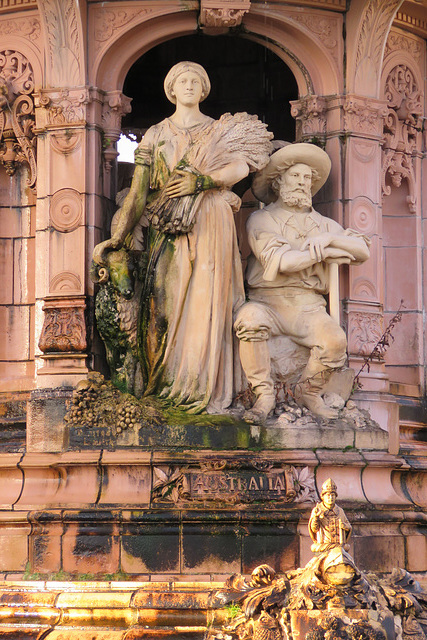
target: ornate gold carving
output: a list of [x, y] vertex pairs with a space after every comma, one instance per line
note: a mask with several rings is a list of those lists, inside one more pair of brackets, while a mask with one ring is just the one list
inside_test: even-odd
[[383, 330], [382, 326], [383, 320], [382, 316], [378, 313], [364, 312], [351, 312], [348, 319], [349, 329], [349, 351], [353, 354], [362, 356], [366, 356], [370, 355], [374, 347], [378, 342], [382, 336]]
[[304, 140], [316, 137], [324, 138], [326, 134], [326, 99], [315, 95], [310, 95], [295, 101], [291, 101], [291, 115], [297, 120], [297, 129], [296, 136], [297, 140]]
[[38, 39], [41, 34], [41, 25], [39, 19], [34, 17], [30, 18], [15, 18], [12, 20], [0, 20], [0, 36], [12, 35], [14, 36], [19, 35], [33, 41]]
[[154, 467], [153, 489], [152, 502], [172, 502], [176, 504], [203, 502], [212, 502], [232, 504], [244, 504], [259, 500], [290, 503], [312, 502], [315, 498], [314, 472], [307, 467], [298, 468], [287, 465], [277, 467], [269, 464], [260, 466], [253, 462], [249, 468], [239, 463], [220, 460], [218, 461], [201, 461], [199, 467], [176, 467], [164, 466]]
[[249, 11], [251, 4], [250, 0], [201, 0], [200, 7], [200, 23], [203, 27], [214, 28], [226, 28], [239, 26], [242, 22], [244, 15]]
[[422, 102], [422, 95], [413, 72], [405, 65], [396, 65], [387, 76], [385, 87], [385, 96], [388, 102], [387, 114], [384, 125], [383, 165], [382, 170], [382, 190], [384, 196], [391, 194], [391, 186], [386, 184], [386, 178], [390, 175], [393, 186], [399, 187], [404, 179], [407, 181], [409, 190], [408, 203], [410, 212], [416, 212], [416, 182], [413, 161], [413, 156], [417, 150], [421, 136], [423, 107]]
[[314, 555], [305, 566], [279, 577], [271, 566], [263, 563], [254, 569], [250, 578], [235, 574], [229, 577], [223, 588], [212, 596], [210, 602], [214, 609], [234, 603], [236, 612], [234, 617], [228, 616], [224, 626], [215, 628], [215, 620], [208, 630], [205, 640], [290, 640], [297, 638], [308, 640], [350, 640], [366, 638], [381, 640], [392, 637], [415, 638], [419, 640], [425, 637], [427, 605], [427, 595], [413, 577], [403, 569], [394, 569], [391, 575], [382, 578], [374, 573], [364, 574], [357, 566], [349, 551], [349, 543], [352, 527], [343, 509], [336, 504], [337, 490], [335, 482], [329, 477], [322, 485], [321, 500], [311, 512], [308, 529], [313, 542], [311, 549]]
[[17, 51], [3, 50], [0, 54], [0, 160], [5, 167], [8, 175], [13, 175], [19, 163], [27, 163], [31, 169], [28, 181], [30, 187], [34, 187], [36, 180], [36, 165], [35, 148], [36, 140], [33, 133], [35, 120], [34, 113], [34, 102], [30, 95], [34, 89], [34, 77], [32, 68], [26, 57]]
[[38, 101], [37, 106], [47, 109], [47, 118], [48, 124], [53, 125], [82, 124], [86, 121], [86, 107], [91, 101], [91, 95], [87, 87], [79, 89], [43, 90], [37, 95]]
[[49, 58], [48, 70], [49, 76], [48, 80], [51, 86], [80, 86], [84, 80], [81, 66], [84, 60], [84, 55], [81, 36], [81, 10], [76, 0], [38, 0], [40, 15], [44, 21], [48, 43], [47, 50]]
[[72, 292], [75, 293], [81, 293], [82, 287], [81, 281], [79, 276], [73, 272], [67, 271], [63, 271], [52, 278], [50, 282], [49, 291], [52, 293], [68, 293]]
[[59, 190], [52, 196], [50, 210], [50, 218], [52, 226], [57, 230], [63, 232], [69, 232], [74, 230], [81, 224], [82, 216], [82, 195], [74, 189], [68, 188], [64, 188]]
[[386, 44], [384, 59], [385, 59], [391, 54], [398, 51], [403, 51], [409, 54], [417, 62], [419, 62], [424, 48], [420, 40], [392, 31], [390, 31]]
[[86, 328], [84, 314], [86, 305], [84, 300], [80, 298], [52, 298], [45, 301], [43, 308], [45, 315], [44, 322], [39, 343], [40, 350], [45, 353], [52, 353], [57, 352], [64, 353], [68, 352], [71, 353], [84, 351], [87, 345], [86, 340]]

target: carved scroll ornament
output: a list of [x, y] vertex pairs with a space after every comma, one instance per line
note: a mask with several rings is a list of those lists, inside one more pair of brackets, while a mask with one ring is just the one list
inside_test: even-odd
[[391, 195], [391, 186], [385, 183], [388, 175], [394, 187], [400, 187], [403, 180], [407, 181], [409, 190], [408, 203], [410, 212], [416, 212], [416, 181], [413, 160], [413, 156], [417, 149], [421, 129], [423, 108], [422, 108], [421, 93], [413, 73], [406, 65], [397, 65], [392, 69], [387, 78], [385, 88], [385, 96], [388, 101], [387, 113], [384, 126], [383, 169], [382, 167], [382, 187], [383, 195]]
[[0, 161], [4, 165], [8, 175], [13, 176], [19, 164], [26, 163], [30, 169], [28, 181], [30, 187], [34, 187], [36, 180], [36, 158], [35, 149], [36, 139], [33, 132], [35, 123], [34, 104], [31, 94], [34, 90], [34, 77], [31, 65], [25, 56], [18, 52], [10, 50], [2, 50], [0, 54]]
[[201, 0], [200, 18], [200, 22], [203, 27], [216, 28], [226, 28], [239, 26], [242, 22], [244, 15], [249, 11], [251, 3], [250, 0]]

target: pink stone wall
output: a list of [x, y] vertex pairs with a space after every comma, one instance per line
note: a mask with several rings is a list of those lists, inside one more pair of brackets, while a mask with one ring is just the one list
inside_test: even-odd
[[28, 172], [22, 166], [13, 177], [8, 177], [4, 169], [0, 169], [0, 336], [0, 391], [18, 391], [32, 388], [34, 376], [34, 320], [35, 286], [35, 198], [26, 183]]

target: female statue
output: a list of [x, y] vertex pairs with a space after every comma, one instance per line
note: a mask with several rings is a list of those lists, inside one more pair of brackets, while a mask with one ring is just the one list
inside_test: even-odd
[[181, 62], [172, 67], [166, 77], [164, 85], [166, 97], [177, 106], [173, 115], [148, 129], [135, 153], [135, 171], [130, 191], [124, 202], [111, 238], [95, 247], [93, 260], [100, 265], [106, 264], [108, 252], [121, 247], [129, 233], [140, 223], [147, 224], [147, 267], [141, 300], [138, 343], [144, 375], [146, 395], [155, 394], [193, 413], [204, 411], [222, 413], [241, 389], [241, 371], [233, 336], [233, 314], [244, 301], [243, 278], [233, 216], [241, 201], [229, 189], [252, 171], [264, 167], [268, 160], [271, 135], [257, 118], [244, 113], [233, 116], [226, 114], [216, 121], [200, 112], [199, 103], [209, 95], [210, 81], [203, 67], [193, 62]]

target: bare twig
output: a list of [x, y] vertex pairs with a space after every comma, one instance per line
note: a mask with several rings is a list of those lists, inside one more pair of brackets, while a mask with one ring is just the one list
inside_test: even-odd
[[390, 320], [386, 328], [369, 355], [364, 358], [364, 361], [361, 367], [355, 376], [353, 386], [353, 392], [363, 386], [360, 381], [360, 377], [365, 368], [369, 373], [370, 369], [370, 363], [374, 360], [381, 360], [392, 342], [394, 342], [394, 338], [392, 332], [396, 325], [401, 322], [403, 310], [405, 308], [402, 298], [398, 309], [394, 316]]

